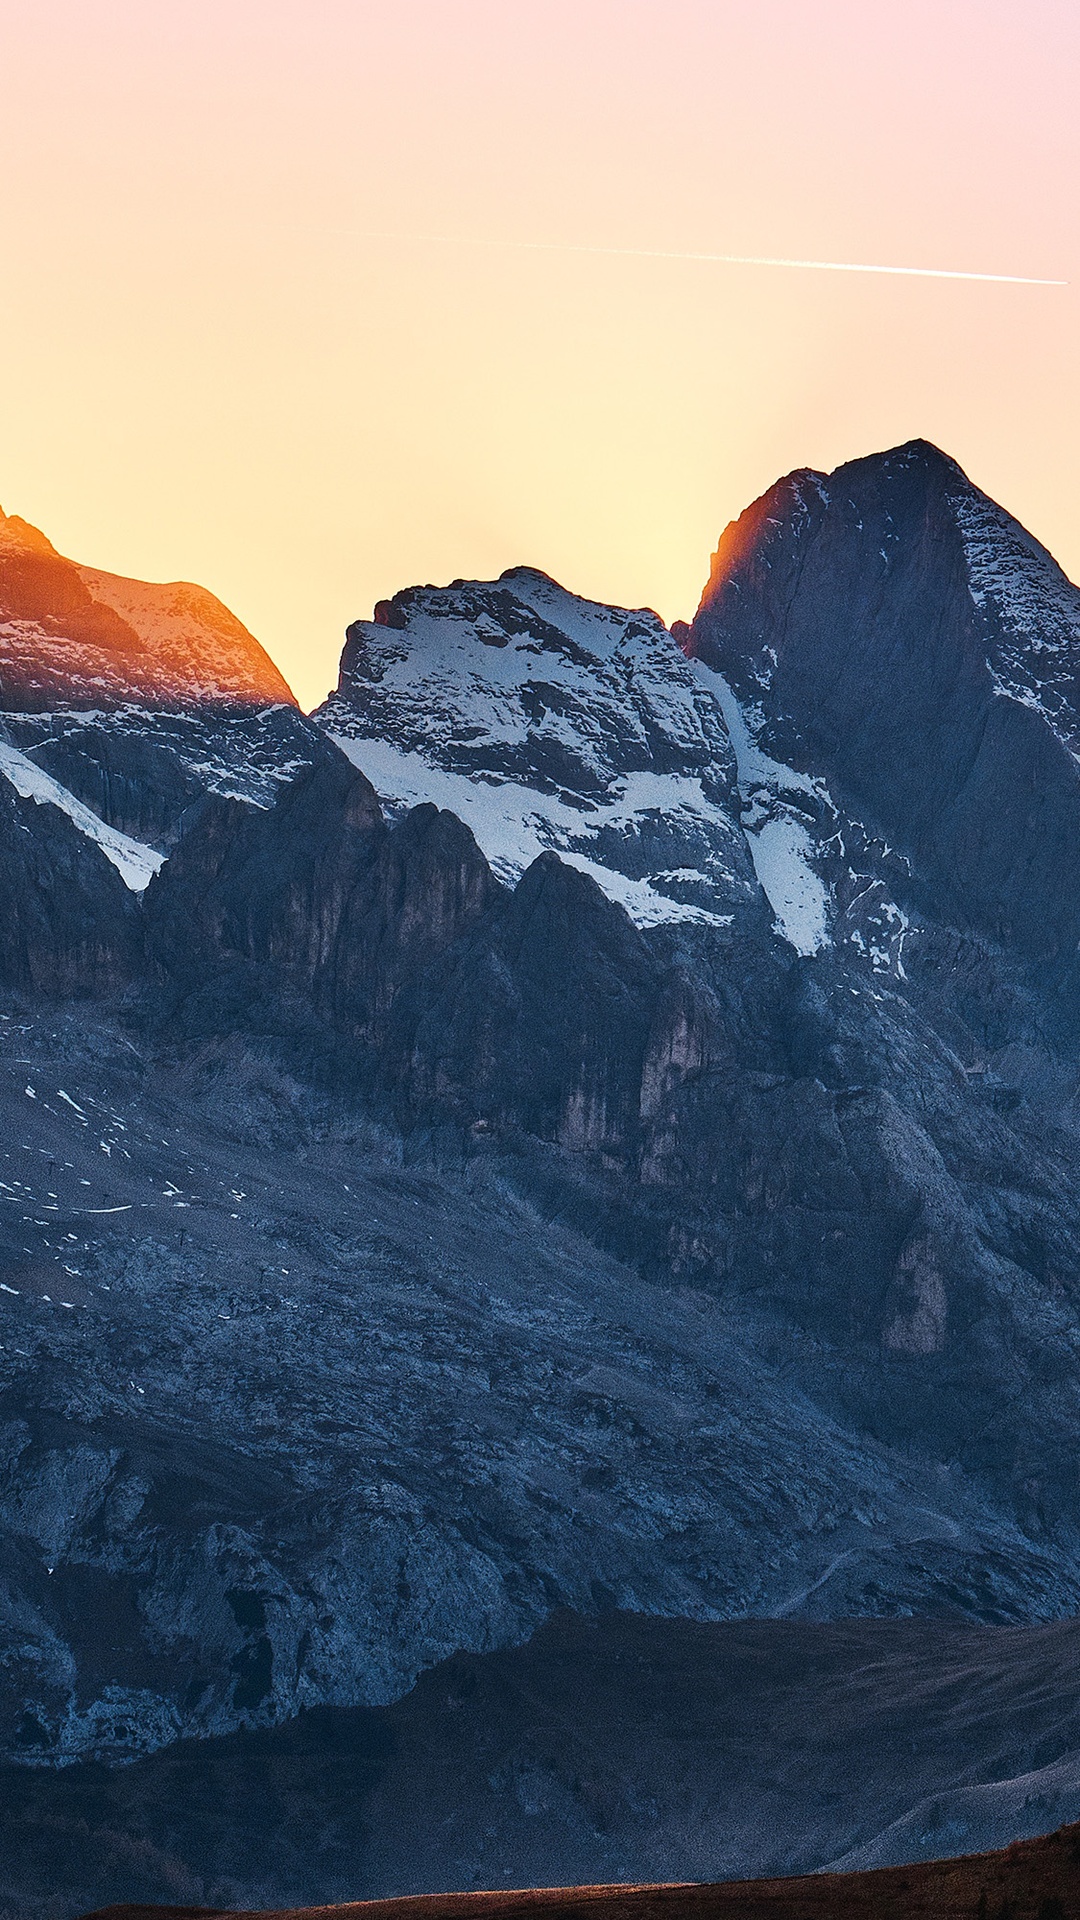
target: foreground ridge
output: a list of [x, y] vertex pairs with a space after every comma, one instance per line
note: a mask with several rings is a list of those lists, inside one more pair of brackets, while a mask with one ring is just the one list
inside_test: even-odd
[[[1041, 1839], [1017, 1843], [1003, 1850], [962, 1858], [864, 1872], [711, 1884], [623, 1885], [416, 1896], [234, 1916], [233, 1920], [373, 1920], [726, 1920], [898, 1920], [1024, 1920], [1068, 1920], [1080, 1912], [1080, 1823]], [[99, 1911], [85, 1920], [222, 1920], [223, 1909], [117, 1905]]]

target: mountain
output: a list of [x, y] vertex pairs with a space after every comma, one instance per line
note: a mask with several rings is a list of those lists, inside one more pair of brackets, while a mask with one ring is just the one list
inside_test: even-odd
[[[1, 1758], [17, 1766], [107, 1765], [321, 1710], [387, 1706], [438, 1660], [521, 1644], [559, 1607], [689, 1621], [909, 1616], [1025, 1629], [1079, 1609], [1080, 1214], [1070, 653], [1080, 597], [1037, 545], [939, 453], [918, 443], [824, 475], [790, 475], [723, 537], [696, 621], [669, 634], [655, 616], [585, 603], [535, 571], [402, 592], [349, 631], [337, 692], [309, 719], [256, 676], [243, 700], [155, 616], [131, 650], [140, 596], [36, 549], [13, 569], [40, 657], [0, 715], [0, 858], [9, 910], [0, 937], [0, 1268]], [[111, 691], [89, 693], [91, 650], [113, 660]]]
[[904, 926], [904, 965], [930, 973], [942, 966], [940, 928], [949, 928], [949, 962], [972, 973], [969, 1016], [984, 1046], [1017, 1044], [1016, 1008], [1001, 1018], [1002, 970], [1007, 965], [1013, 995], [1029, 986], [1024, 1039], [1076, 1045], [1080, 815], [1080, 594], [1044, 549], [932, 445], [919, 442], [850, 464], [828, 476], [803, 472], [784, 479], [724, 534], [696, 620], [684, 636], [687, 652], [726, 679], [745, 714], [753, 748], [791, 760], [827, 799], [817, 837], [823, 864], [831, 836], [841, 885], [862, 883], [865, 839], [881, 852], [869, 870], [882, 887], [884, 847], [890, 848], [889, 886]]
[[[151, 585], [78, 565], [58, 554], [45, 535], [24, 521], [0, 512], [0, 746], [4, 772], [20, 794], [57, 805], [85, 834], [120, 853], [119, 870], [139, 889], [180, 832], [181, 824], [208, 792], [238, 795], [267, 805], [279, 786], [320, 751], [321, 739], [298, 712], [293, 694], [263, 648], [212, 594], [189, 584]], [[87, 823], [87, 808], [100, 824]], [[134, 855], [122, 843], [136, 841]]]
[[296, 704], [289, 688], [260, 644], [212, 594], [189, 584], [150, 585], [79, 565], [61, 556], [37, 528], [0, 510], [0, 684], [5, 708], [15, 711], [108, 708], [136, 702], [156, 707], [195, 704], [253, 707]]
[[657, 615], [601, 606], [572, 595], [542, 573], [521, 566], [490, 583], [457, 581], [449, 589], [415, 588], [379, 604], [373, 620], [349, 627], [337, 691], [315, 716], [394, 807], [428, 801], [455, 812], [468, 825], [499, 878], [512, 882], [547, 848], [589, 874], [642, 925], [684, 921], [722, 923], [757, 891], [737, 817], [734, 758], [721, 706], [692, 666], [682, 661]]

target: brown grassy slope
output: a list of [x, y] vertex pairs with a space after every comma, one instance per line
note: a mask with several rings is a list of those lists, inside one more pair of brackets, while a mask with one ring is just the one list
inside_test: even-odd
[[[234, 1916], [232, 1920], [1080, 1920], [1080, 1823], [1043, 1838], [1016, 1843], [1005, 1850], [950, 1860], [843, 1875], [827, 1874], [786, 1879], [663, 1886], [604, 1886], [508, 1892], [416, 1896], [318, 1908], [296, 1909], [258, 1916]], [[122, 1905], [101, 1910], [86, 1920], [219, 1920], [219, 1910]]]

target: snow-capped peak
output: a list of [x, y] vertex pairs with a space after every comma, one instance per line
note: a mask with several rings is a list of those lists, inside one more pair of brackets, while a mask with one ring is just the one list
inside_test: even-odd
[[211, 593], [185, 583], [153, 584], [128, 579], [77, 564], [58, 553], [43, 533], [18, 517], [0, 514], [0, 674], [4, 706], [13, 712], [114, 706], [133, 701], [160, 706], [215, 704], [251, 708], [296, 704], [286, 683], [259, 643]]
[[603, 606], [570, 593], [538, 570], [516, 567], [492, 582], [456, 581], [446, 588], [414, 587], [379, 605], [375, 619], [350, 626], [337, 692], [316, 716], [391, 804], [432, 800], [465, 818], [498, 873], [511, 880], [546, 847], [585, 867], [641, 922], [683, 918], [727, 920], [733, 901], [757, 894], [739, 823], [734, 761], [722, 711], [655, 612]]

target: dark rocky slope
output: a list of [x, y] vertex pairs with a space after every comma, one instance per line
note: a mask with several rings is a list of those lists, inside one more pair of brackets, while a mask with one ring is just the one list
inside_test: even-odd
[[0, 926], [0, 979], [5, 985], [30, 993], [83, 996], [113, 993], [131, 980], [141, 962], [142, 934], [132, 892], [95, 840], [79, 830], [62, 810], [22, 796], [0, 777], [0, 892], [5, 908]]
[[[1039, 1840], [1023, 1842], [991, 1854], [869, 1872], [719, 1884], [614, 1885], [432, 1895], [319, 1908], [289, 1908], [248, 1920], [377, 1920], [639, 1920], [807, 1920], [982, 1920], [991, 1913], [1003, 1920], [1068, 1920], [1080, 1895], [1080, 1831], [1073, 1825]], [[188, 1908], [155, 1909], [125, 1904], [109, 1908], [87, 1920], [174, 1920], [225, 1920], [219, 1911]]]
[[867, 983], [830, 954], [807, 962], [745, 934], [637, 929], [590, 879], [544, 854], [510, 894], [495, 884], [470, 837], [453, 818], [422, 808], [387, 830], [364, 781], [343, 763], [303, 777], [270, 813], [239, 808], [211, 811], [150, 886], [144, 911], [150, 947], [164, 980], [163, 1015], [189, 1033], [275, 1036], [295, 1068], [326, 1072], [329, 1028], [347, 1043], [337, 1065], [406, 1134], [442, 1125], [461, 1153], [500, 1142], [511, 1149], [521, 1190], [654, 1279], [692, 1284], [773, 1320], [785, 1362], [811, 1398], [864, 1433], [986, 1478], [1015, 1520], [1053, 1538], [1072, 1564], [1077, 1493], [1070, 1436], [1076, 1429], [1077, 1142], [1071, 1132], [975, 1083], [917, 1006]]
[[798, 1337], [721, 1294], [655, 1285], [522, 1197], [529, 1154], [411, 1155], [333, 1092], [320, 1095], [234, 1038], [161, 1050], [97, 1021], [14, 1016], [0, 1094], [7, 1148], [0, 1149], [0, 1413], [3, 1417], [0, 1738], [9, 1759], [46, 1767], [93, 1754], [112, 1764], [185, 1737], [279, 1722], [307, 1707], [398, 1698], [424, 1667], [458, 1649], [519, 1641], [557, 1605], [698, 1617], [910, 1611], [1016, 1620], [1077, 1610], [1080, 1574], [1057, 1538], [1026, 1533], [992, 1485], [871, 1437], [808, 1398], [792, 1375]]
[[307, 1713], [283, 1728], [178, 1745], [124, 1769], [84, 1764], [60, 1772], [8, 1768], [2, 1775], [0, 1914], [31, 1920], [126, 1899], [250, 1909], [463, 1889], [734, 1878], [886, 1865], [982, 1850], [1047, 1830], [1080, 1814], [1080, 1730], [1075, 1623], [1012, 1631], [919, 1621], [698, 1623], [609, 1614], [587, 1621], [560, 1614], [521, 1649], [455, 1657], [425, 1676], [406, 1699], [381, 1709]]

